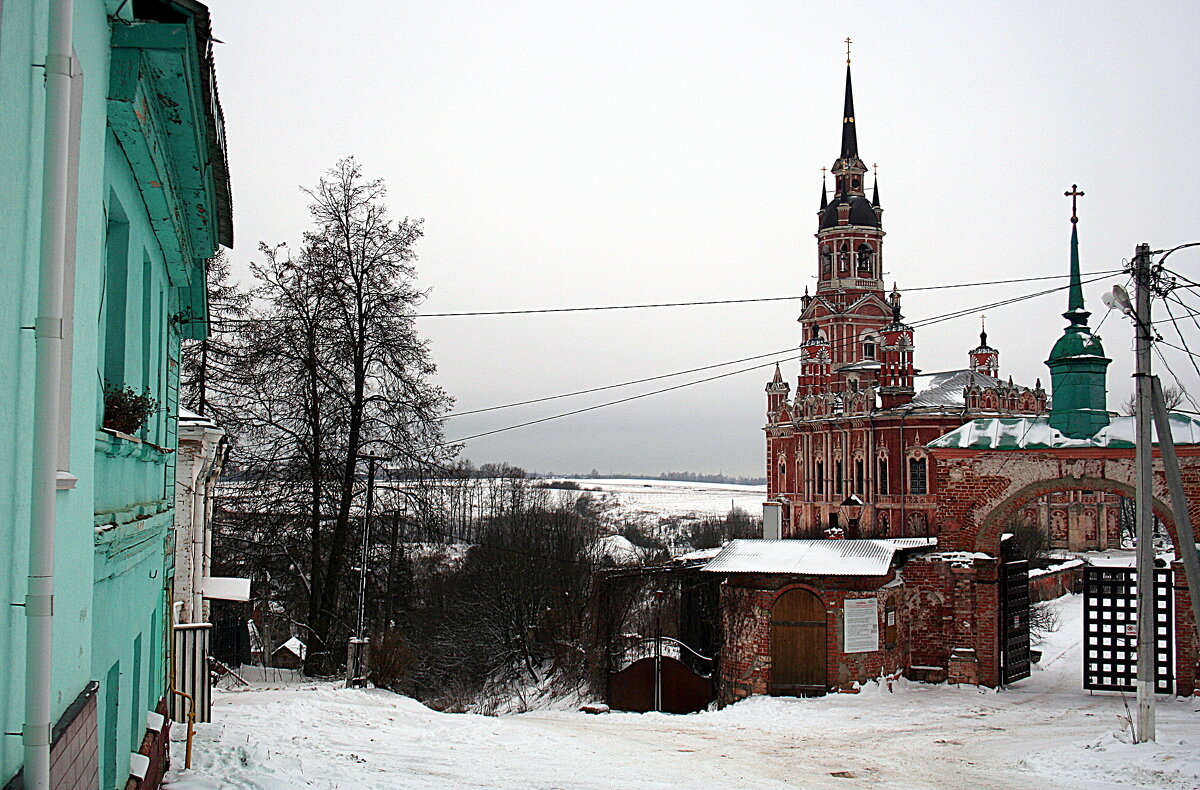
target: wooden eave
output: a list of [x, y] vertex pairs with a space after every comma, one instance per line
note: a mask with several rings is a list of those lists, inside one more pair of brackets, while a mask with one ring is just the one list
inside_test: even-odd
[[170, 283], [179, 290], [179, 308], [188, 318], [181, 328], [185, 337], [203, 337], [206, 333], [207, 311], [203, 261], [212, 255], [218, 244], [216, 187], [208, 140], [208, 123], [201, 85], [201, 64], [192, 25], [155, 22], [113, 22], [107, 120], [128, 161], [165, 259]]

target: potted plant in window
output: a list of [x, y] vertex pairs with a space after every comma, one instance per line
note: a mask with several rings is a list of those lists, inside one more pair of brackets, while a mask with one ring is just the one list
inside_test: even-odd
[[106, 380], [104, 388], [104, 404], [103, 427], [126, 434], [132, 435], [142, 427], [157, 408], [157, 401], [151, 397], [148, 387], [140, 394], [128, 385], [116, 385]]

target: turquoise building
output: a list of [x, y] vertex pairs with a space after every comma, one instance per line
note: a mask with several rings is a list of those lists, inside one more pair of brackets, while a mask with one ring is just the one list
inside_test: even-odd
[[163, 768], [165, 698], [169, 690], [170, 586], [180, 343], [206, 333], [205, 262], [220, 245], [232, 245], [231, 210], [222, 118], [215, 83], [208, 10], [194, 0], [8, 0], [0, 7], [0, 270], [5, 274], [0, 294], [0, 426], [8, 443], [0, 458], [0, 697], [0, 787], [112, 788], [156, 785]]

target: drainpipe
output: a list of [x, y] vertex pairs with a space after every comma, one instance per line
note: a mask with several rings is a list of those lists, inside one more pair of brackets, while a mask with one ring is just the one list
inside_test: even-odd
[[204, 623], [203, 610], [203, 578], [204, 574], [203, 561], [205, 550], [205, 502], [207, 479], [207, 467], [211, 460], [204, 458], [204, 445], [202, 440], [201, 446], [192, 458], [198, 457], [199, 466], [192, 478], [192, 496], [190, 525], [191, 555], [191, 578], [190, 623]]
[[[904, 425], [910, 410], [906, 410], [901, 413], [900, 426], [900, 451], [899, 455], [900, 467], [899, 472], [900, 488], [901, 512], [900, 537], [906, 537], [906, 523], [908, 487], [908, 477], [906, 447], [904, 433]], [[889, 474], [893, 471], [889, 468]]]
[[35, 320], [35, 370], [32, 485], [28, 591], [25, 601], [26, 624], [24, 754], [24, 785], [30, 790], [50, 790], [52, 627], [56, 525], [56, 486], [60, 424], [60, 397], [63, 342], [63, 292], [66, 262], [67, 195], [72, 53], [72, 3], [68, 0], [50, 0], [47, 50], [45, 60], [46, 89], [38, 308]]

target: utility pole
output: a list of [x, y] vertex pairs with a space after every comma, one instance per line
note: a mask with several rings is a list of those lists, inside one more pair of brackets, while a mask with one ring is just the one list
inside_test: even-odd
[[362, 540], [359, 570], [360, 574], [359, 585], [357, 625], [354, 637], [350, 639], [348, 669], [346, 687], [361, 687], [366, 685], [366, 664], [365, 657], [368, 641], [365, 635], [365, 606], [371, 523], [373, 507], [376, 467], [376, 461], [388, 460], [386, 456], [367, 455], [362, 457], [368, 458], [368, 482], [362, 531]]
[[1152, 444], [1151, 421], [1152, 410], [1151, 351], [1151, 254], [1149, 245], [1142, 244], [1137, 247], [1133, 262], [1133, 271], [1136, 288], [1135, 299], [1136, 364], [1135, 371], [1136, 482], [1135, 493], [1137, 551], [1136, 560], [1137, 596], [1137, 676], [1136, 680], [1137, 710], [1134, 738], [1137, 743], [1155, 740], [1155, 675], [1154, 562], [1152, 496]]

